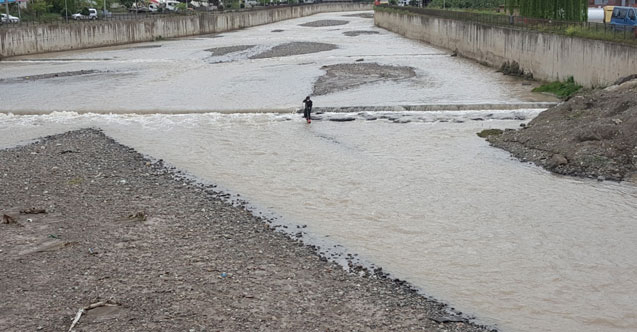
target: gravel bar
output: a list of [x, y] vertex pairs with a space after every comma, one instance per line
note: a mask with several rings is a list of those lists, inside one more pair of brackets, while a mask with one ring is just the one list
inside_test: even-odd
[[291, 56], [296, 55], [316, 53], [320, 52], [333, 50], [339, 47], [333, 44], [310, 42], [291, 42], [275, 46], [271, 49], [248, 58], [253, 59], [260, 59]]
[[270, 221], [253, 215], [238, 203], [229, 204], [227, 194], [217, 191], [214, 185], [198, 183], [159, 160], [151, 160], [105, 136], [100, 130], [86, 129], [43, 138], [31, 144], [0, 151], [0, 176], [3, 192], [0, 196], [0, 288], [2, 292], [0, 327], [1, 331], [68, 331], [78, 316], [74, 331], [438, 331], [488, 331], [492, 329], [471, 323], [445, 305], [419, 294], [405, 282], [390, 277], [378, 269], [372, 271], [355, 267], [348, 270], [318, 255], [316, 249], [273, 229]]
[[335, 26], [344, 25], [349, 23], [349, 21], [343, 20], [317, 20], [319, 21], [314, 21], [301, 24], [300, 25], [300, 26], [309, 27], [320, 27]]

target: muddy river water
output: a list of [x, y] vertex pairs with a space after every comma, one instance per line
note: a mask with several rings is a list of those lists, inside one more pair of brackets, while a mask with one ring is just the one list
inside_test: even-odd
[[[486, 128], [515, 128], [537, 115], [538, 109], [373, 113], [323, 114], [309, 126], [296, 114], [284, 111], [297, 107], [324, 65], [372, 58], [378, 63], [408, 65], [416, 68], [417, 78], [396, 82], [379, 82], [315, 98], [315, 104], [333, 106], [444, 103], [505, 103], [537, 101], [545, 98], [525, 93], [529, 87], [468, 61], [441, 55], [442, 51], [378, 30], [380, 34], [364, 34], [354, 39], [341, 33], [350, 30], [375, 30], [370, 20], [331, 13], [231, 33], [218, 38], [194, 38], [163, 42], [159, 48], [117, 48], [42, 56], [0, 63], [2, 108], [17, 114], [0, 114], [0, 148], [22, 144], [41, 136], [83, 127], [97, 127], [118, 141], [154, 158], [161, 159], [205, 181], [215, 183], [292, 225], [306, 225], [304, 239], [325, 245], [339, 245], [420, 288], [424, 292], [505, 331], [637, 331], [637, 186], [562, 177], [510, 158], [508, 153], [491, 147], [474, 133]], [[257, 36], [275, 29], [284, 30], [274, 35], [281, 41], [316, 40], [338, 44], [339, 50], [271, 59], [229, 59], [230, 63], [205, 63], [204, 48], [267, 43]], [[72, 70], [100, 70], [110, 74], [90, 74], [22, 82], [11, 78]], [[349, 25], [298, 30], [298, 24], [318, 19], [349, 19]], [[185, 62], [184, 67], [165, 69], [163, 62], [173, 63], [186, 53], [200, 58], [200, 62]], [[227, 113], [167, 114], [167, 112], [223, 110]], [[347, 123], [327, 120], [346, 116], [356, 119]], [[112, 110], [111, 114], [77, 113], [90, 111]], [[63, 111], [38, 116], [20, 113]], [[133, 111], [159, 112], [164, 114], [129, 114]], [[250, 113], [229, 112], [244, 106]], [[278, 113], [253, 113], [270, 108]], [[380, 50], [372, 48], [373, 44], [387, 46]], [[257, 91], [268, 91], [267, 99]]]

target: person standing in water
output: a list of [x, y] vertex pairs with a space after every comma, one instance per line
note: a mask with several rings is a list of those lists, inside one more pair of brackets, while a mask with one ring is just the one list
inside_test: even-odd
[[312, 105], [313, 103], [309, 96], [307, 96], [303, 102], [305, 106], [304, 109], [304, 117], [307, 121], [307, 123], [311, 123], [311, 115]]

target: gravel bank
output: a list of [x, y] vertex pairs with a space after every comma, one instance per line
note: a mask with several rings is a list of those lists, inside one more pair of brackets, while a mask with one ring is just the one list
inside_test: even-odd
[[6, 215], [0, 225], [0, 283], [3, 299], [0, 303], [0, 331], [67, 331], [79, 308], [89, 308], [80, 318], [75, 331], [249, 331], [353, 331], [488, 331], [447, 313], [444, 305], [418, 295], [405, 283], [389, 279], [383, 273], [356, 269], [357, 273], [350, 273], [318, 256], [314, 249], [273, 230], [270, 223], [222, 200], [226, 195], [215, 191], [213, 186], [203, 186], [184, 179], [177, 171], [166, 168], [161, 161], [152, 162], [131, 149], [117, 143], [95, 130], [81, 130], [45, 138], [30, 145], [0, 151], [0, 175], [3, 191], [0, 197], [0, 214]]
[[300, 24], [300, 26], [307, 27], [320, 27], [335, 26], [344, 25], [349, 23], [349, 21], [343, 20], [317, 20], [319, 21], [314, 21], [306, 23]]
[[278, 45], [267, 51], [248, 57], [251, 59], [260, 59], [269, 58], [290, 56], [295, 55], [315, 53], [337, 49], [338, 47], [333, 44], [310, 42], [293, 42], [289, 43]]
[[80, 70], [78, 71], [72, 71], [52, 73], [35, 75], [18, 77], [5, 79], [0, 79], [0, 83], [6, 83], [25, 82], [42, 80], [56, 78], [70, 77], [75, 76], [90, 75], [94, 74], [105, 73], [97, 70]]
[[365, 84], [386, 81], [396, 81], [411, 78], [416, 76], [414, 69], [410, 67], [381, 65], [376, 63], [352, 63], [348, 64], [340, 64], [325, 66], [321, 68], [327, 72], [317, 79], [313, 88], [313, 95], [324, 95], [339, 91], [357, 87]]
[[341, 15], [344, 17], [355, 17], [366, 18], [373, 19], [374, 15], [373, 13], [361, 13], [359, 14], [353, 14]]
[[522, 129], [505, 131], [502, 135], [493, 135], [488, 137], [488, 141], [493, 145], [509, 151], [515, 156], [524, 161], [530, 161], [549, 170], [560, 174], [619, 181], [626, 180], [637, 183], [637, 78], [607, 88], [578, 95], [540, 114]]
[[232, 53], [244, 51], [254, 47], [256, 45], [236, 45], [238, 46], [221, 47], [206, 49], [206, 51], [211, 52], [213, 56], [221, 56], [226, 55]]
[[378, 33], [380, 32], [376, 31], [358, 30], [356, 31], [348, 31], [343, 33], [344, 35], [352, 37], [359, 36], [359, 35], [380, 34]]

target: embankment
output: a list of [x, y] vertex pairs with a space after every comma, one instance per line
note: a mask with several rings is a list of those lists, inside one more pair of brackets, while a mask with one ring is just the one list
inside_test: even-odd
[[330, 3], [311, 5], [278, 7], [263, 9], [221, 13], [201, 13], [190, 15], [155, 16], [134, 20], [123, 20], [84, 22], [72, 24], [61, 23], [57, 24], [45, 24], [29, 26], [25, 25], [0, 29], [0, 58], [12, 56], [106, 46], [152, 41], [158, 38], [172, 38], [203, 34], [218, 33], [312, 15], [324, 12], [330, 12], [364, 10], [370, 10], [372, 5], [359, 3]]
[[604, 89], [600, 89], [578, 95], [540, 114], [526, 126], [518, 130], [506, 130], [500, 135], [495, 134], [488, 137], [488, 141], [493, 145], [506, 150], [522, 160], [530, 161], [551, 171], [560, 174], [611, 180], [637, 182], [637, 107], [637, 78]]
[[516, 61], [522, 69], [533, 74], [535, 78], [549, 81], [562, 80], [572, 75], [576, 82], [587, 87], [608, 86], [621, 77], [637, 72], [637, 47], [623, 44], [547, 33], [510, 28], [430, 16], [421, 14], [389, 12], [376, 10], [374, 19], [377, 26], [413, 39], [451, 50], [455, 50], [463, 56], [497, 68], [507, 61]]

